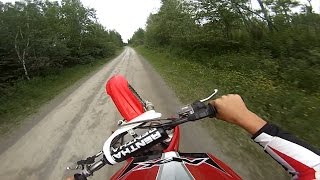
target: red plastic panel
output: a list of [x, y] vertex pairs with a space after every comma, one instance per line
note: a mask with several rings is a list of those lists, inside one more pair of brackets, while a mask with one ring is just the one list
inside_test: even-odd
[[[210, 154], [200, 153], [189, 153], [182, 155], [185, 153], [179, 153], [178, 159], [183, 160], [182, 162], [175, 160], [171, 160], [176, 162], [172, 163], [167, 159], [164, 161], [160, 161], [162, 160], [157, 158], [150, 160], [152, 159], [147, 159], [144, 163], [130, 159], [125, 166], [114, 175], [111, 179], [116, 179], [137, 180], [135, 179], [144, 180], [155, 179], [159, 178], [159, 174], [161, 176], [169, 174], [173, 174], [172, 170], [176, 176], [176, 179], [179, 179], [179, 175], [187, 174], [192, 176], [194, 179], [201, 180], [213, 179], [222, 180], [241, 180], [241, 177], [236, 174], [232, 169], [222, 162]], [[161, 171], [161, 166], [170, 166], [170, 169], [166, 168], [166, 170], [162, 169]], [[187, 169], [183, 171], [177, 169], [181, 166], [183, 166]], [[164, 160], [165, 158], [161, 158]]]
[[106, 85], [106, 91], [111, 97], [118, 110], [125, 120], [128, 121], [138, 116], [144, 112], [143, 106], [137, 98], [129, 88], [129, 85], [127, 80], [123, 76], [119, 75], [115, 75], [109, 79]]
[[120, 178], [118, 177], [122, 176], [120, 175], [123, 174], [125, 170], [129, 167], [133, 160], [133, 158], [129, 158], [126, 163], [127, 164], [123, 164], [125, 165], [115, 173], [110, 179], [111, 180], [115, 180]]
[[162, 152], [167, 152], [174, 151], [178, 152], [179, 151], [180, 131], [179, 126], [176, 126], [174, 129], [174, 133], [170, 143], [167, 149], [166, 149]]
[[232, 180], [233, 179], [241, 180], [242, 178], [235, 172], [229, 167], [231, 166], [229, 166], [223, 162], [221, 161], [217, 158], [211, 154], [207, 153], [210, 158], [215, 162], [222, 168], [230, 175], [232, 176]]

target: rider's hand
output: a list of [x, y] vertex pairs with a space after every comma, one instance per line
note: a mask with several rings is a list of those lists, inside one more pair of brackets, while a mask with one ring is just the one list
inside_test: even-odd
[[245, 115], [246, 117], [248, 113], [249, 115], [249, 111], [246, 106], [242, 99], [239, 95], [229, 94], [230, 95], [225, 95], [217, 99], [210, 102], [210, 104], [214, 106], [216, 108], [217, 112], [216, 117], [219, 119], [229, 122], [233, 124], [238, 124]]
[[254, 134], [266, 124], [266, 122], [255, 114], [248, 110], [245, 104], [240, 96], [236, 94], [230, 94], [221, 97], [217, 99], [210, 102], [210, 104], [216, 108], [217, 112], [216, 116], [217, 118], [233, 124], [235, 124], [243, 128], [249, 132], [250, 134]]

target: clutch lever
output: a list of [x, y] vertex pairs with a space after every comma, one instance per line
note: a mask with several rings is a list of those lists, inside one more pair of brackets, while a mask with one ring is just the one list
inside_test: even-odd
[[66, 168], [68, 170], [75, 170], [79, 169], [83, 170], [86, 165], [89, 165], [95, 163], [95, 159], [104, 153], [101, 151], [95, 155], [89, 157], [84, 160], [80, 160], [78, 161], [73, 165]]

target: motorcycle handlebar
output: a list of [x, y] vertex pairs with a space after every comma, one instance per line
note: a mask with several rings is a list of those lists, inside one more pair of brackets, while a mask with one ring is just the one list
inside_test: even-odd
[[[76, 180], [85, 180], [87, 177], [92, 175], [96, 171], [100, 169], [107, 164], [111, 164], [110, 165], [121, 162], [131, 157], [136, 153], [141, 152], [163, 141], [169, 137], [164, 128], [153, 128], [145, 133], [136, 137], [132, 140], [115, 149], [110, 149], [109, 153], [104, 152], [105, 156], [100, 160], [89, 166], [85, 166], [81, 174], [76, 174], [79, 176], [74, 176]], [[196, 101], [190, 105], [183, 107], [179, 113], [178, 113], [180, 117], [183, 117], [187, 119], [187, 121], [194, 121], [202, 119], [207, 117], [211, 117], [211, 118], [216, 116], [217, 112], [216, 108], [210, 104], [210, 103], [206, 105], [203, 101], [199, 100], [201, 101]], [[107, 160], [111, 158], [114, 162]]]
[[[117, 148], [111, 148], [109, 152], [109, 153], [104, 152], [105, 155], [109, 157], [105, 159], [111, 159], [115, 162], [114, 163], [110, 163], [108, 164], [113, 164], [121, 162], [131, 157], [136, 153], [141, 152], [159, 143], [168, 138], [168, 135], [163, 127], [158, 127], [160, 128], [155, 128], [151, 129], [143, 134], [136, 137], [132, 140], [128, 142], [124, 143], [124, 144]], [[189, 106], [187, 111], [184, 111], [184, 113], [188, 114], [187, 119], [189, 121], [193, 121], [202, 119], [208, 117], [213, 117], [215, 116], [217, 111], [216, 110], [213, 106], [209, 104], [207, 105], [200, 101], [196, 101]]]
[[106, 162], [105, 158], [103, 158], [93, 164], [88, 168], [88, 173], [89, 175], [94, 174], [92, 173], [100, 169], [105, 165], [107, 164], [107, 160]]
[[[136, 152], [141, 152], [159, 143], [168, 138], [168, 134], [166, 132], [164, 128], [154, 128], [136, 137], [132, 140], [128, 142], [125, 143], [119, 147], [115, 149], [112, 148], [110, 151], [110, 155], [115, 162], [118, 163], [123, 161], [133, 156]], [[214, 117], [216, 114], [216, 109], [210, 104], [207, 105], [200, 101], [197, 101], [192, 104], [191, 105], [192, 111], [193, 113], [188, 115], [187, 119], [189, 120], [187, 121], [193, 121], [202, 119], [208, 117]]]
[[107, 164], [108, 164], [105, 158], [103, 156], [103, 158], [96, 162], [90, 165], [88, 165], [84, 166], [84, 168], [81, 173], [82, 174], [75, 174], [74, 177], [75, 180], [86, 180], [89, 176], [93, 175], [94, 172], [97, 171]]
[[217, 109], [212, 105], [209, 103], [208, 106], [208, 110], [209, 116], [207, 116], [211, 118], [216, 117], [217, 113]]
[[212, 117], [211, 118], [215, 117], [217, 112], [216, 108], [209, 103], [208, 105], [200, 101], [196, 101], [193, 103], [185, 107], [181, 108], [180, 112], [178, 113], [180, 117], [186, 117], [189, 121], [193, 121], [201, 119], [208, 117]]

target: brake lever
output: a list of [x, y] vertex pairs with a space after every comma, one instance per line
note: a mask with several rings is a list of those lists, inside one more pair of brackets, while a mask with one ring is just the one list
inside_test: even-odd
[[205, 102], [209, 100], [218, 93], [218, 89], [214, 89], [214, 92], [209, 96], [208, 97], [198, 101], [202, 102]]
[[95, 158], [97, 157], [92, 156], [90, 157], [86, 158], [88, 159], [82, 160], [77, 161], [77, 165], [86, 165], [93, 164], [95, 162]]

